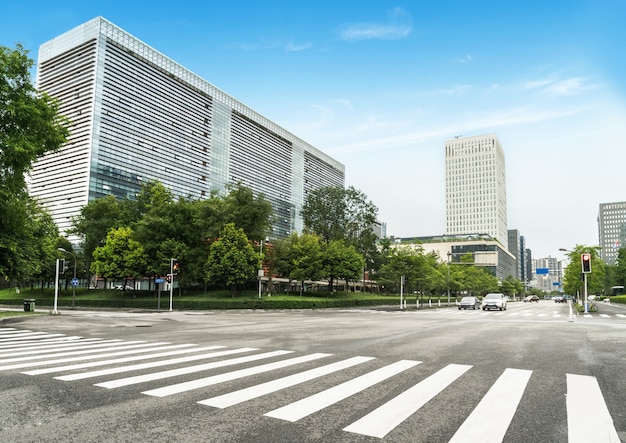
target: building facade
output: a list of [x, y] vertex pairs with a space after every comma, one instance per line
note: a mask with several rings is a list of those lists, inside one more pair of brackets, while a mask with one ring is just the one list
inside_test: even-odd
[[58, 152], [49, 154], [36, 162], [30, 174], [30, 193], [44, 204], [64, 235], [71, 226], [72, 220], [89, 201], [108, 195], [133, 199], [147, 180], [159, 180], [176, 195], [198, 199], [208, 197], [213, 191], [224, 192], [229, 184], [242, 183], [271, 202], [274, 212], [273, 238], [280, 238], [303, 228], [300, 210], [309, 191], [325, 186], [345, 186], [344, 165], [295, 136], [105, 19], [97, 17], [43, 44], [38, 53], [37, 88], [60, 100], [60, 113], [71, 120], [69, 142]]
[[459, 137], [445, 141], [446, 195], [446, 234], [450, 236], [473, 234], [486, 234], [497, 240], [504, 249], [508, 247], [507, 224], [507, 207], [505, 161], [504, 152], [495, 134], [467, 137]]
[[626, 247], [626, 202], [615, 202], [611, 203], [603, 203], [599, 204], [598, 223], [600, 254], [601, 259], [607, 264], [612, 265], [616, 264], [619, 249]]

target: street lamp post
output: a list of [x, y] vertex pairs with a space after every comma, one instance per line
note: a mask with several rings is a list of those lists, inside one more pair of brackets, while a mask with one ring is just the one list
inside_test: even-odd
[[[259, 282], [258, 287], [258, 298], [261, 298], [262, 290], [262, 277], [264, 276], [263, 259], [263, 239], [261, 239], [260, 244], [260, 251], [261, 261], [260, 268], [258, 271], [258, 278]], [[266, 238], [265, 241], [269, 241], [269, 238]]]
[[75, 254], [63, 248], [60, 247], [56, 250], [72, 255], [74, 262], [74, 270], [72, 284], [72, 310], [75, 306], [75, 300], [76, 276], [77, 260]]
[[450, 272], [451, 258], [452, 254], [449, 250], [447, 254], [448, 259], [447, 274], [447, 290], [448, 306], [450, 306]]

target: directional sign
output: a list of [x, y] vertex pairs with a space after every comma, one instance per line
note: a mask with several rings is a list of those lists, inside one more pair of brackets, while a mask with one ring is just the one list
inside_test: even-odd
[[71, 281], [71, 285], [74, 286], [78, 286], [79, 282], [80, 281], [76, 278], [73, 278]]
[[164, 279], [162, 278], [156, 278], [155, 281], [156, 284], [159, 284], [164, 283]]
[[537, 268], [535, 273], [538, 275], [545, 274], [549, 274], [549, 268]]

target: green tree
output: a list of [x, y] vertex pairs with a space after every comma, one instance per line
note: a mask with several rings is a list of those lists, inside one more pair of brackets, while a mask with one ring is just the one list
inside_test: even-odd
[[121, 227], [110, 231], [103, 246], [98, 246], [93, 253], [94, 260], [91, 264], [91, 271], [97, 275], [106, 279], [114, 279], [123, 280], [124, 290], [129, 278], [135, 278], [144, 275], [146, 264], [146, 259], [143, 248], [137, 241], [132, 238], [132, 229], [129, 227]]
[[362, 277], [362, 274], [365, 264], [363, 257], [356, 249], [353, 245], [346, 244], [343, 240], [336, 240], [330, 242], [325, 249], [324, 258], [324, 266], [329, 282], [329, 292], [333, 292], [333, 282], [336, 280], [344, 280], [347, 282], [357, 280]]
[[588, 294], [601, 294], [605, 288], [605, 268], [606, 266], [599, 256], [599, 247], [592, 247], [581, 245], [577, 245], [574, 249], [568, 253], [569, 261], [564, 273], [564, 292], [568, 294], [583, 294], [584, 281], [581, 277], [582, 272], [581, 255], [585, 253], [591, 254], [591, 273], [587, 273], [587, 286]]
[[290, 280], [295, 280], [301, 282], [300, 291], [301, 296], [304, 289], [305, 280], [311, 280], [315, 281], [325, 278], [326, 274], [324, 267], [324, 257], [323, 246], [320, 238], [313, 234], [305, 233], [301, 235], [295, 233], [290, 236], [290, 252], [289, 256], [290, 262], [288, 273]]
[[251, 189], [240, 184], [229, 186], [229, 192], [224, 199], [226, 215], [225, 219], [227, 223], [234, 223], [237, 227], [242, 229], [248, 238], [252, 240], [260, 241], [265, 239], [271, 223], [272, 207], [271, 203], [261, 194], [255, 196]]
[[67, 121], [58, 114], [58, 103], [47, 94], [36, 91], [31, 81], [30, 72], [34, 62], [28, 57], [28, 52], [19, 44], [14, 50], [0, 45], [0, 275], [11, 280], [30, 278], [38, 272], [36, 268], [41, 265], [33, 263], [34, 256], [42, 256], [43, 252], [38, 249], [45, 247], [34, 238], [30, 221], [41, 216], [42, 209], [29, 199], [26, 189], [25, 173], [31, 168], [33, 162], [44, 154], [58, 150], [66, 141], [68, 136]]
[[228, 223], [224, 228], [219, 238], [210, 245], [209, 252], [205, 267], [205, 280], [224, 285], [231, 289], [231, 295], [234, 297], [238, 287], [254, 279], [259, 268], [261, 256], [250, 243], [244, 231], [240, 228], [236, 228], [234, 223]]
[[316, 234], [326, 243], [336, 240], [343, 240], [346, 244], [354, 246], [359, 253], [366, 257], [369, 264], [374, 262], [376, 247], [376, 237], [373, 230], [377, 220], [378, 208], [361, 192], [352, 187], [346, 189], [336, 186], [320, 188], [309, 193], [301, 211], [305, 228]]
[[515, 295], [523, 293], [524, 287], [523, 283], [518, 279], [509, 274], [502, 283], [500, 288], [501, 292], [507, 295], [514, 297]]

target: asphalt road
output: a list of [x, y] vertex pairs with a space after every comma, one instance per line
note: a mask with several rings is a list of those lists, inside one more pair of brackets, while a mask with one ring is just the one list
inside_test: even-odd
[[366, 310], [183, 312], [60, 311], [60, 315], [8, 318], [0, 323], [0, 442], [429, 442], [537, 442], [606, 443], [626, 439], [626, 347], [626, 309], [601, 303], [598, 314], [569, 316], [569, 305], [543, 301], [534, 304], [510, 303], [507, 311], [459, 311], [455, 307], [400, 311], [397, 307]]

